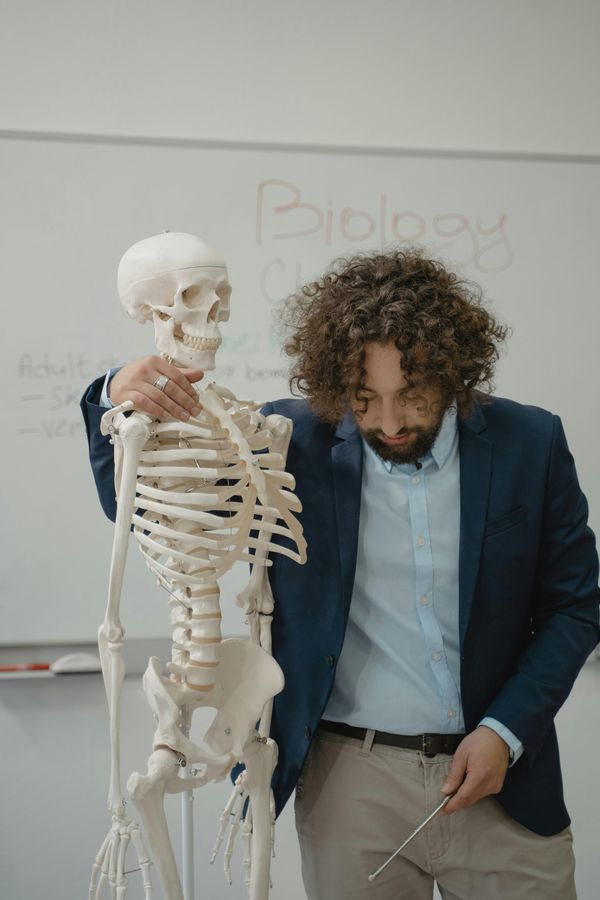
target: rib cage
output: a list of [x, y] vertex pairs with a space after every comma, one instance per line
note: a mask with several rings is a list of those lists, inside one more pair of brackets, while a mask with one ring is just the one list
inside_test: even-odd
[[[280, 454], [269, 453], [270, 433], [263, 426], [264, 416], [224, 400], [228, 414], [243, 438], [243, 446], [237, 446], [227, 430], [205, 410], [194, 421], [154, 423], [150, 438], [140, 456], [136, 489], [136, 510], [132, 519], [134, 533], [147, 565], [161, 583], [171, 586], [194, 588], [218, 578], [238, 560], [269, 566], [268, 553], [279, 553], [301, 563], [304, 548], [301, 530], [294, 514], [302, 508], [292, 491], [295, 479], [283, 470], [284, 462]], [[261, 528], [286, 540], [289, 547], [271, 540], [259, 542], [253, 534]]]

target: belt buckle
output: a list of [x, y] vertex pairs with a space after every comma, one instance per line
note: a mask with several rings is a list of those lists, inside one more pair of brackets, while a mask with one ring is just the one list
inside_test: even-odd
[[431, 742], [430, 735], [426, 734], [422, 734], [422, 745], [421, 750], [425, 756], [431, 758], [437, 755], [436, 752], [432, 752], [431, 747]]

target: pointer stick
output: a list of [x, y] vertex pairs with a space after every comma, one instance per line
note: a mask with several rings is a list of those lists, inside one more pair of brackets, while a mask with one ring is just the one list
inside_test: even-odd
[[427, 825], [447, 804], [454, 794], [448, 794], [441, 802], [417, 827], [398, 849], [373, 873], [367, 877], [370, 882], [374, 881], [378, 876], [412, 840], [418, 834], [424, 829]]

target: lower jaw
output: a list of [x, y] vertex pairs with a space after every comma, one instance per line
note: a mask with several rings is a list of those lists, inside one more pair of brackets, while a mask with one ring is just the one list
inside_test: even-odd
[[198, 368], [206, 370], [211, 370], [215, 368], [215, 358], [216, 350], [198, 350], [190, 347], [180, 342], [176, 342], [175, 353], [172, 358], [176, 364], [191, 368]]

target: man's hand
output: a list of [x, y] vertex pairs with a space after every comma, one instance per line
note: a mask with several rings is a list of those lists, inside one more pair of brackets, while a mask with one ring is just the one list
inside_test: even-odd
[[[196, 393], [191, 384], [200, 380], [204, 374], [202, 370], [176, 367], [157, 356], [148, 356], [125, 366], [116, 374], [110, 383], [109, 394], [111, 401], [116, 405], [131, 399], [138, 410], [146, 412], [155, 418], [162, 419], [168, 416], [186, 421], [193, 415], [198, 415], [200, 410]], [[162, 392], [154, 383], [159, 375], [166, 375], [169, 380]]]
[[456, 795], [447, 804], [441, 814], [448, 815], [459, 809], [474, 805], [479, 799], [492, 794], [497, 794], [502, 788], [509, 762], [509, 747], [496, 732], [483, 724], [466, 736], [459, 745], [453, 757], [452, 764], [441, 790], [445, 795], [457, 791]]

